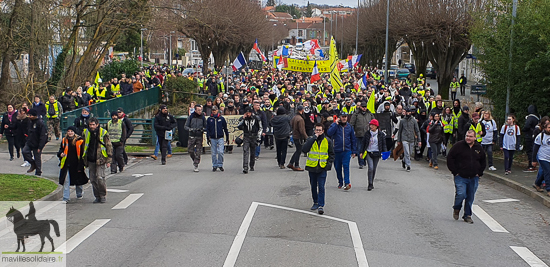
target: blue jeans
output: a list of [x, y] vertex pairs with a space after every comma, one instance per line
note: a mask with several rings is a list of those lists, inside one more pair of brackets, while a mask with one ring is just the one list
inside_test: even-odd
[[[358, 154], [364, 153], [364, 151], [360, 151], [362, 145], [363, 139], [363, 137], [356, 137], [356, 150]], [[361, 158], [362, 157], [357, 157], [358, 159], [358, 164], [361, 166], [365, 166], [366, 164], [365, 159]]]
[[325, 203], [325, 186], [327, 174], [326, 170], [322, 172], [318, 173], [309, 172], [310, 181], [313, 203], [318, 203], [320, 207], [324, 207]]
[[[351, 151], [343, 151], [345, 152], [341, 152], [335, 153], [335, 159], [334, 164], [339, 184], [341, 186], [343, 182], [346, 185], [350, 183], [350, 175], [349, 168], [351, 156]], [[342, 177], [342, 166], [344, 170], [344, 177]]]
[[486, 153], [487, 154], [488, 164], [489, 167], [494, 166], [493, 163], [493, 144], [485, 144], [487, 145], [482, 145], [482, 146]]
[[458, 210], [462, 209], [462, 203], [465, 199], [464, 212], [464, 218], [472, 215], [472, 205], [474, 201], [474, 197], [477, 190], [478, 186], [479, 177], [475, 177], [470, 179], [462, 177], [458, 175], [454, 177], [455, 187], [455, 200], [454, 204], [453, 209]]
[[[65, 201], [69, 201], [70, 199], [70, 174], [67, 174], [63, 187], [63, 200]], [[76, 185], [76, 196], [81, 198], [83, 190], [83, 186], [82, 185], [78, 185], [77, 187]]]
[[[158, 154], [160, 149], [160, 145], [158, 141], [158, 137], [157, 139], [156, 146], [154, 152], [154, 154], [157, 158], [158, 156]], [[167, 152], [167, 154], [171, 155], [172, 154], [171, 141], [168, 141]]]
[[217, 139], [210, 139], [211, 143], [212, 167], [215, 168], [223, 167], [224, 155], [224, 140], [223, 138], [219, 138]]
[[537, 158], [538, 162], [540, 166], [539, 169], [535, 183], [537, 186], [541, 186], [543, 182], [543, 180], [546, 184], [546, 190], [550, 192], [550, 162], [541, 160], [538, 160], [538, 156]]

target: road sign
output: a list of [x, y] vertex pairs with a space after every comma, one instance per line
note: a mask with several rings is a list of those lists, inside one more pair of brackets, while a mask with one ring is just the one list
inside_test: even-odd
[[487, 91], [486, 85], [482, 85], [479, 84], [475, 85], [471, 85], [471, 90], [470, 92], [471, 94], [484, 95], [488, 92]]

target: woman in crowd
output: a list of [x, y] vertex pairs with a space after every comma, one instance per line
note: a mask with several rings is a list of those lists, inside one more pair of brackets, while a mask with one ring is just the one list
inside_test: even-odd
[[7, 112], [3, 115], [1, 123], [0, 134], [0, 139], [4, 134], [8, 142], [8, 149], [10, 156], [10, 161], [14, 161], [14, 146], [17, 153], [17, 158], [20, 158], [20, 148], [19, 143], [16, 142], [17, 121], [17, 117], [18, 113], [12, 104], [7, 104]]
[[59, 184], [63, 185], [63, 202], [68, 203], [70, 199], [70, 186], [72, 185], [76, 186], [76, 193], [77, 199], [82, 199], [83, 190], [82, 186], [88, 182], [88, 178], [84, 170], [84, 164], [82, 156], [84, 152], [83, 142], [84, 142], [80, 136], [76, 135], [76, 127], [70, 126], [67, 130], [66, 136], [63, 138], [57, 155], [60, 160], [60, 165]]
[[[16, 141], [21, 149], [24, 147], [27, 140], [28, 133], [28, 129], [30, 122], [30, 120], [27, 115], [28, 109], [28, 108], [23, 106], [18, 112], [17, 119]], [[23, 167], [28, 167], [31, 165], [26, 161], [20, 166]]]
[[446, 107], [441, 117], [441, 121], [444, 126], [444, 135], [443, 146], [443, 150], [442, 152], [445, 157], [446, 155], [447, 145], [448, 145], [453, 133], [454, 124], [452, 110], [450, 107]]
[[369, 122], [369, 131], [366, 132], [364, 136], [360, 151], [361, 151], [360, 157], [366, 159], [368, 167], [367, 173], [368, 179], [368, 191], [370, 191], [374, 188], [373, 183], [378, 163], [381, 157], [381, 153], [387, 151], [386, 143], [386, 137], [383, 132], [378, 130], [379, 126], [378, 120], [374, 119]]
[[488, 162], [489, 170], [494, 171], [498, 170], [494, 167], [493, 160], [493, 147], [497, 140], [498, 136], [498, 129], [496, 123], [492, 117], [491, 111], [483, 111], [483, 117], [482, 115], [483, 120], [480, 122], [482, 123], [486, 133], [483, 137], [481, 144], [486, 153], [488, 158]]
[[504, 153], [504, 159], [505, 175], [511, 174], [511, 169], [513, 160], [514, 152], [519, 149], [520, 143], [520, 129], [516, 123], [516, 117], [513, 115], [508, 115], [506, 124], [502, 126], [500, 133], [500, 148]]
[[445, 125], [441, 122], [440, 118], [440, 114], [433, 114], [433, 120], [428, 124], [429, 139], [428, 141], [430, 145], [431, 151], [431, 156], [430, 167], [434, 166], [434, 169], [438, 170], [438, 163], [437, 158], [440, 152], [441, 146], [443, 142], [444, 138], [444, 129]]

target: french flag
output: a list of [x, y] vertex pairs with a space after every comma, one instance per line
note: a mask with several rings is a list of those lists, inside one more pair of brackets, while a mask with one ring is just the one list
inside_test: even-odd
[[349, 65], [349, 69], [354, 69], [352, 68], [356, 67], [359, 62], [361, 58], [362, 54], [358, 55], [350, 56], [348, 63]]
[[262, 61], [266, 61], [267, 59], [264, 54], [263, 54], [259, 48], [257, 41], [257, 40], [256, 38], [254, 45], [253, 44], [253, 49], [260, 54], [260, 55], [262, 59]]
[[315, 67], [313, 67], [311, 79], [310, 78], [311, 83], [313, 83], [321, 79], [319, 71], [317, 65], [316, 60], [314, 66]]
[[361, 88], [367, 88], [368, 83], [367, 79], [367, 75], [366, 72], [363, 76], [362, 81]]
[[232, 65], [233, 71], [237, 71], [242, 67], [246, 65], [246, 61], [242, 52], [241, 52], [234, 61]]

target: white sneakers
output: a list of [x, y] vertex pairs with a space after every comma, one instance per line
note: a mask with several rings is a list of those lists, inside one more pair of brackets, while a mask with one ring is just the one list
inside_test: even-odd
[[21, 166], [22, 167], [29, 167], [30, 166], [30, 162], [29, 164], [26, 160]]
[[198, 167], [194, 167], [194, 172], [199, 172], [199, 168]]
[[494, 166], [490, 166], [488, 169], [492, 171], [496, 171], [497, 170]]

